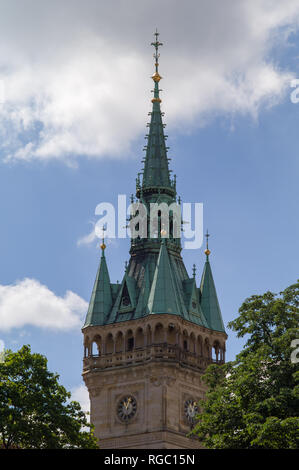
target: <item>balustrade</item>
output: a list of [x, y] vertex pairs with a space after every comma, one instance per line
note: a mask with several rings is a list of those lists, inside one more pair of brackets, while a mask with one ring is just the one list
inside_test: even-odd
[[185, 365], [197, 368], [204, 369], [212, 362], [222, 364], [222, 360], [216, 360], [211, 358], [207, 358], [191, 352], [183, 350], [177, 345], [172, 345], [165, 343], [154, 344], [144, 347], [135, 348], [131, 351], [108, 353], [101, 355], [91, 355], [84, 359], [84, 369], [103, 369], [111, 367], [128, 365], [133, 363], [144, 362], [157, 359], [162, 359], [168, 361], [178, 362]]

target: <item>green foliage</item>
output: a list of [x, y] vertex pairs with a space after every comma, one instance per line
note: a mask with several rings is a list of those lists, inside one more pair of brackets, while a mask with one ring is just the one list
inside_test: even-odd
[[62, 386], [58, 382], [59, 376], [48, 371], [47, 366], [47, 360], [43, 355], [31, 353], [30, 346], [24, 346], [17, 352], [5, 351], [4, 362], [0, 363], [0, 447], [9, 448], [13, 447], [22, 448], [48, 448], [52, 449], [63, 448], [97, 448], [97, 444], [91, 428], [86, 419], [85, 413], [81, 410], [80, 403], [73, 401], [69, 401], [71, 394]]
[[298, 364], [291, 362], [291, 341], [299, 337], [299, 281], [278, 295], [268, 292], [263, 295], [255, 295], [245, 300], [239, 311], [240, 315], [228, 325], [240, 337], [245, 337], [247, 341], [243, 349], [234, 362], [230, 362], [221, 366], [214, 364], [207, 368], [204, 379], [208, 386], [208, 392], [205, 400], [200, 403], [201, 411], [198, 422], [193, 431], [202, 441], [206, 448], [289, 448], [294, 449], [299, 447], [299, 379]]

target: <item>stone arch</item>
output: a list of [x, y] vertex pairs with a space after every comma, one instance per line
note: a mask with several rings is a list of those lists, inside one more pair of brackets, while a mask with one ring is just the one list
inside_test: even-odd
[[183, 351], [189, 351], [189, 337], [188, 332], [185, 328], [185, 330], [183, 330], [182, 335], [182, 347]]
[[134, 335], [132, 329], [128, 329], [126, 333], [126, 351], [131, 351], [133, 350], [135, 346]]
[[164, 331], [164, 327], [163, 327], [162, 323], [158, 323], [155, 325], [154, 334], [154, 343], [156, 344], [163, 343], [165, 339]]
[[205, 338], [204, 343], [204, 357], [208, 358], [209, 360], [211, 357], [211, 353], [209, 339], [207, 338]]
[[174, 323], [169, 323], [167, 330], [167, 343], [171, 345], [176, 345], [178, 342], [178, 331]]
[[88, 357], [90, 354], [91, 353], [90, 348], [90, 340], [88, 336], [87, 335], [84, 339], [84, 358]]
[[202, 357], [203, 355], [203, 340], [201, 335], [198, 335], [197, 339], [196, 350], [197, 350], [197, 354]]
[[143, 329], [140, 327], [139, 327], [136, 332], [135, 337], [135, 347], [138, 348], [143, 348], [145, 344], [145, 337]]
[[191, 332], [189, 340], [189, 349], [191, 353], [195, 354], [196, 352], [196, 340], [195, 336], [193, 332]]
[[224, 355], [225, 349], [225, 344], [221, 344], [220, 341], [216, 340], [215, 340], [213, 344], [212, 353], [212, 359], [216, 361], [217, 362], [224, 362], [225, 360], [225, 353]]
[[115, 351], [116, 353], [123, 352], [124, 350], [124, 336], [122, 331], [118, 331], [115, 337]]
[[102, 337], [98, 334], [94, 336], [91, 345], [91, 355], [96, 356], [100, 356], [102, 353]]
[[213, 343], [211, 350], [212, 359], [217, 362], [219, 361], [219, 355], [220, 345], [219, 341], [215, 340]]
[[220, 361], [224, 363], [225, 361], [225, 355], [226, 347], [224, 342], [221, 347], [220, 345]]
[[146, 343], [147, 346], [151, 345], [153, 341], [153, 333], [152, 328], [150, 324], [148, 324], [145, 329]]
[[112, 354], [114, 351], [114, 339], [112, 333], [108, 333], [107, 337], [106, 335], [105, 348], [105, 353], [108, 354]]

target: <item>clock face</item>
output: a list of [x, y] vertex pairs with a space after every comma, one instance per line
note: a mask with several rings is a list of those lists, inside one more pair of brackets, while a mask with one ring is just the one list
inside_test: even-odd
[[117, 409], [117, 414], [120, 420], [124, 422], [128, 422], [133, 418], [136, 413], [137, 409], [137, 404], [136, 400], [133, 396], [129, 395], [129, 396], [124, 397], [118, 402]]
[[185, 415], [191, 425], [192, 424], [195, 422], [196, 415], [198, 414], [198, 407], [196, 401], [192, 399], [190, 399], [185, 401], [184, 408]]

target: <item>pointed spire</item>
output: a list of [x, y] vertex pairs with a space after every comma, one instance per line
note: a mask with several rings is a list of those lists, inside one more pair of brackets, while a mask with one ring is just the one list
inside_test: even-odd
[[160, 58], [159, 48], [163, 44], [158, 40], [159, 34], [157, 30], [155, 33], [155, 40], [152, 44], [155, 49], [154, 57], [155, 61], [155, 72], [152, 76], [154, 83], [154, 95], [152, 102], [151, 122], [149, 124], [149, 133], [146, 137], [148, 141], [145, 147], [146, 153], [144, 163], [143, 178], [141, 187], [137, 188], [137, 197], [139, 197], [141, 191], [146, 192], [156, 193], [158, 188], [163, 188], [163, 191], [173, 196], [175, 195], [175, 190], [174, 183], [171, 181], [167, 153], [168, 149], [165, 142], [166, 138], [164, 134], [164, 125], [162, 121], [162, 115], [160, 107], [161, 100], [160, 95], [159, 83], [162, 78], [159, 72], [159, 56]]
[[180, 303], [177, 294], [175, 284], [173, 271], [171, 266], [167, 247], [163, 239], [160, 248], [160, 250], [150, 293], [148, 302], [149, 314], [173, 314], [180, 315], [181, 313]]
[[108, 314], [112, 306], [112, 297], [109, 273], [106, 262], [105, 254], [105, 250], [106, 246], [104, 242], [104, 232], [101, 247], [102, 253], [99, 267], [97, 273], [92, 293], [86, 318], [84, 327], [91, 325], [99, 325], [104, 324], [105, 318]]
[[[196, 267], [193, 265], [193, 276], [189, 277], [185, 266], [180, 254], [181, 248], [180, 239], [166, 239], [168, 227], [163, 226], [163, 221], [158, 213], [158, 239], [149, 236], [147, 240], [141, 239], [139, 244], [135, 239], [131, 239], [131, 257], [129, 263], [125, 265], [125, 272], [121, 281], [111, 285], [105, 255], [106, 246], [104, 228], [101, 247], [102, 253], [99, 267], [93, 289], [84, 327], [91, 325], [104, 325], [139, 319], [151, 314], [172, 314], [200, 326], [214, 330], [224, 332], [224, 328], [209, 260], [210, 251], [208, 244], [210, 234], [206, 233], [206, 259], [200, 289], [196, 284]], [[138, 174], [136, 181], [136, 197], [150, 209], [151, 202], [156, 202], [170, 204], [178, 199], [178, 204], [182, 205], [182, 201], [176, 192], [176, 177], [171, 180], [164, 131], [164, 125], [162, 121], [161, 104], [159, 84], [162, 78], [159, 71], [159, 49], [162, 45], [159, 41], [159, 34], [156, 30], [155, 40], [152, 44], [154, 48], [155, 69], [152, 77], [154, 84], [152, 104], [151, 121], [148, 125], [149, 131], [143, 172]], [[135, 200], [132, 195], [131, 204]]]
[[210, 251], [208, 245], [208, 239], [210, 235], [207, 230], [206, 237], [206, 248], [205, 252], [206, 256], [206, 260], [203, 272], [200, 286], [201, 300], [201, 307], [210, 329], [225, 332], [225, 330], [223, 322], [214, 281], [210, 264], [209, 259]]

